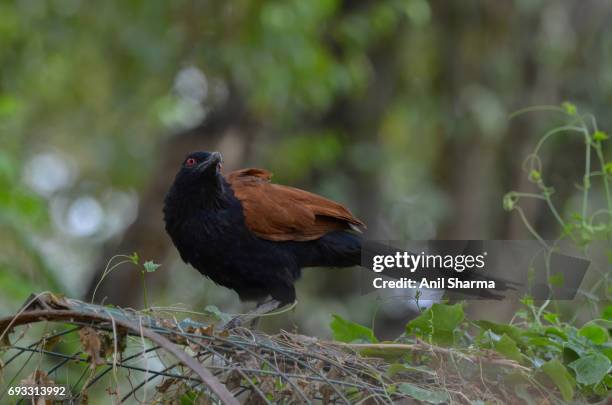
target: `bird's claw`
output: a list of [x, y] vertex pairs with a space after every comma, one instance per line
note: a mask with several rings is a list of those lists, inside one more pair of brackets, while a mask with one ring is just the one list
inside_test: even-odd
[[232, 329], [234, 329], [242, 326], [244, 322], [244, 318], [241, 316], [236, 316], [228, 321], [224, 326], [223, 324], [223, 329], [227, 330]]

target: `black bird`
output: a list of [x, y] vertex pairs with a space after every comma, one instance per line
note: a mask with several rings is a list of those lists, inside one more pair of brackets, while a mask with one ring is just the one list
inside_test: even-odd
[[[271, 183], [271, 173], [262, 169], [251, 168], [234, 171], [225, 176], [221, 173], [222, 157], [218, 152], [195, 152], [185, 158], [165, 199], [164, 216], [167, 231], [184, 261], [218, 284], [236, 291], [241, 300], [255, 300], [261, 304], [268, 297], [273, 298], [257, 312], [265, 312], [296, 301], [294, 285], [304, 267], [348, 267], [360, 264], [362, 247], [370, 251], [360, 233], [366, 225], [342, 205], [315, 194], [295, 188]], [[378, 250], [388, 253], [392, 248], [379, 245]]]
[[222, 157], [218, 152], [196, 152], [186, 156], [165, 199], [164, 216], [167, 231], [184, 261], [218, 284], [236, 291], [241, 299], [260, 301], [272, 296], [273, 303], [267, 306], [267, 310], [294, 302], [296, 297], [294, 283], [300, 276], [302, 267], [345, 267], [357, 265], [361, 262], [361, 241], [359, 233], [366, 226], [342, 205], [307, 191], [270, 183], [271, 173], [265, 170], [252, 168], [235, 171], [225, 176], [221, 173]]

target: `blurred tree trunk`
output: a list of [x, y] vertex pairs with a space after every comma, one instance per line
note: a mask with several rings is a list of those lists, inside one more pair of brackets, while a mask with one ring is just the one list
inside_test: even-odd
[[[502, 195], [511, 190], [529, 190], [534, 186], [528, 182], [522, 163], [531, 151], [534, 143], [534, 116], [528, 116], [509, 123], [508, 130], [496, 137], [487, 136], [470, 117], [473, 113], [465, 105], [465, 91], [470, 86], [476, 85], [500, 91], [499, 84], [486, 71], [481, 64], [494, 59], [498, 50], [516, 45], [522, 48], [516, 53], [519, 58], [513, 61], [519, 67], [514, 86], [523, 89], [512, 93], [520, 95], [521, 99], [508, 99], [499, 93], [501, 103], [507, 108], [516, 109], [558, 98], [553, 89], [547, 88], [545, 76], [538, 69], [528, 36], [538, 31], [540, 22], [537, 15], [520, 17], [521, 24], [516, 24], [516, 9], [503, 2], [479, 3], [467, 7], [463, 4], [433, 1], [435, 20], [444, 33], [438, 36], [443, 60], [455, 63], [444, 63], [439, 79], [439, 87], [445, 94], [437, 96], [452, 103], [445, 108], [449, 115], [455, 115], [459, 126], [471, 126], [472, 130], [458, 129], [457, 133], [466, 132], [471, 133], [470, 138], [449, 136], [444, 148], [437, 172], [441, 188], [450, 194], [453, 213], [439, 231], [438, 239], [531, 239], [529, 233], [516, 213], [505, 212], [502, 208]], [[510, 318], [518, 306], [506, 301], [469, 306], [470, 315], [476, 318]], [[532, 221], [541, 214], [542, 207], [534, 200], [523, 200], [521, 205], [528, 220]], [[481, 39], [479, 60], [464, 57], [474, 45], [474, 38]]]

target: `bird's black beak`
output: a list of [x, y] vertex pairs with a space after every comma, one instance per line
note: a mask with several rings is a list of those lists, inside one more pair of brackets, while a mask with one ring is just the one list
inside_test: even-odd
[[208, 172], [212, 170], [216, 173], [220, 167], [223, 160], [222, 154], [219, 152], [212, 152], [207, 160], [200, 163], [196, 168], [198, 172], [202, 174]]

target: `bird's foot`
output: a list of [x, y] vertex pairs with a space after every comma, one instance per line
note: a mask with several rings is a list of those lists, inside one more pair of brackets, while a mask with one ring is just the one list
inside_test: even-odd
[[232, 329], [240, 327], [245, 323], [244, 315], [240, 315], [234, 317], [227, 322], [222, 328], [225, 329]]
[[224, 329], [231, 329], [243, 326], [248, 322], [252, 322], [252, 325], [257, 322], [260, 316], [268, 313], [283, 306], [283, 302], [273, 299], [259, 305], [254, 309], [248, 313], [237, 316], [233, 318], [225, 324]]

